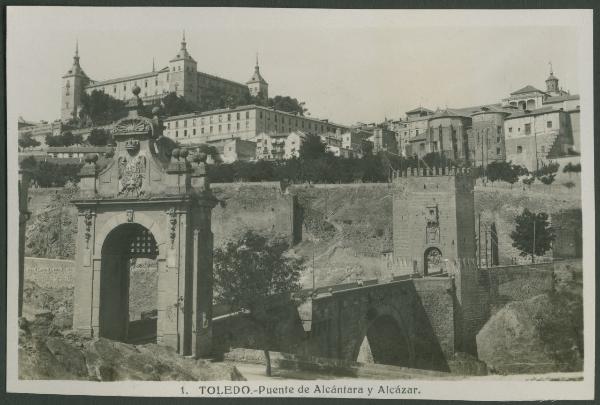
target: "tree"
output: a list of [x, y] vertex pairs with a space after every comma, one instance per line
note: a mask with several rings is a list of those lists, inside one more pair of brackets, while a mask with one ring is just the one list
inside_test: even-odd
[[81, 122], [87, 124], [95, 126], [109, 124], [123, 117], [127, 114], [124, 101], [118, 100], [103, 92], [94, 89], [91, 94], [83, 93], [81, 101], [82, 107], [79, 116]]
[[272, 312], [274, 300], [295, 292], [301, 289], [300, 276], [304, 266], [304, 259], [293, 257], [287, 254], [290, 244], [284, 239], [269, 239], [252, 231], [247, 231], [238, 240], [226, 242], [225, 246], [214, 251], [214, 277], [216, 298], [217, 302], [228, 305], [233, 309], [243, 311], [258, 325], [262, 328], [265, 336], [264, 349], [266, 361], [266, 375], [271, 376], [271, 367], [269, 349], [273, 341], [277, 319]]
[[488, 180], [492, 182], [498, 181], [498, 180], [507, 182], [513, 184], [518, 181], [520, 169], [519, 170], [520, 166], [511, 165], [510, 162], [499, 161], [495, 161], [487, 165], [486, 169], [487, 175]]
[[95, 127], [90, 133], [86, 141], [91, 145], [98, 146], [105, 146], [112, 142], [112, 138], [110, 134], [107, 130], [100, 129]]
[[288, 96], [280, 96], [278, 95], [273, 98], [269, 98], [267, 102], [267, 106], [274, 108], [276, 110], [282, 111], [303, 116], [308, 111], [305, 107], [305, 102], [300, 102], [296, 99]]
[[555, 238], [554, 232], [548, 220], [548, 215], [545, 213], [532, 213], [526, 207], [521, 214], [517, 216], [515, 220], [516, 224], [516, 228], [510, 235], [513, 241], [512, 246], [520, 250], [520, 255], [524, 257], [530, 255], [533, 264], [535, 261], [535, 256], [541, 256], [551, 248], [551, 245]]
[[317, 159], [325, 157], [327, 153], [327, 148], [325, 144], [318, 135], [312, 134], [308, 134], [305, 139], [300, 146], [299, 155], [301, 160]]
[[19, 138], [18, 143], [21, 148], [35, 147], [40, 146], [40, 142], [33, 138], [32, 138], [30, 134], [25, 134]]
[[163, 113], [168, 116], [175, 116], [190, 113], [198, 110], [198, 106], [188, 101], [182, 96], [177, 96], [176, 92], [172, 92], [162, 98]]

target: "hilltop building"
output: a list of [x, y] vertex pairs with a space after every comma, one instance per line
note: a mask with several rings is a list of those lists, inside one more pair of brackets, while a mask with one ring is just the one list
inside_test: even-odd
[[580, 147], [579, 116], [580, 112], [579, 95], [573, 95], [559, 87], [558, 80], [551, 68], [549, 76], [546, 80], [546, 91], [541, 91], [530, 84], [512, 93], [500, 103], [461, 108], [447, 108], [434, 111], [421, 107], [406, 112], [406, 120], [392, 121], [389, 125], [396, 131], [400, 153], [405, 156], [417, 156], [421, 158], [432, 152], [439, 152], [450, 159], [470, 162], [475, 166], [485, 166], [494, 161], [511, 161], [533, 170], [554, 158], [579, 151]]
[[84, 92], [89, 94], [95, 90], [103, 92], [117, 99], [124, 100], [129, 97], [131, 91], [137, 84], [141, 89], [140, 96], [145, 103], [149, 104], [157, 102], [167, 94], [173, 92], [191, 102], [200, 103], [204, 97], [217, 94], [224, 95], [240, 95], [244, 93], [268, 98], [268, 82], [261, 76], [257, 60], [254, 72], [250, 80], [245, 84], [204, 73], [197, 70], [197, 63], [187, 50], [187, 45], [184, 33], [179, 51], [169, 62], [167, 66], [155, 71], [154, 65], [152, 71], [145, 73], [101, 81], [92, 80], [81, 67], [78, 46], [76, 48], [72, 66], [63, 77], [63, 82], [61, 106], [61, 120], [65, 122], [77, 117], [79, 111], [81, 107], [81, 99]]
[[271, 135], [283, 135], [298, 131], [319, 135], [327, 133], [343, 133], [349, 129], [345, 126], [331, 123], [327, 120], [302, 116], [257, 105], [248, 105], [232, 108], [228, 108], [170, 117], [165, 120], [165, 135], [182, 144], [191, 143], [209, 143], [227, 139], [238, 138], [244, 140], [252, 140], [258, 135], [263, 133]]

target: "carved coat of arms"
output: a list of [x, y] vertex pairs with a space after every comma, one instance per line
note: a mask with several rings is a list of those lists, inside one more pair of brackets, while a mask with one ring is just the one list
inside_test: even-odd
[[146, 168], [146, 158], [143, 156], [137, 156], [132, 158], [121, 157], [118, 159], [119, 177], [118, 187], [119, 187], [118, 195], [131, 196], [138, 197], [143, 194], [142, 187], [145, 176]]

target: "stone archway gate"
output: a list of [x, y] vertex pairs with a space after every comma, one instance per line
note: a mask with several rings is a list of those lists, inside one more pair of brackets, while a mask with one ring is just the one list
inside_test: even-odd
[[113, 157], [86, 156], [86, 162], [80, 173], [80, 196], [73, 202], [78, 210], [74, 312], [73, 329], [90, 336], [102, 336], [102, 296], [109, 297], [120, 292], [110, 291], [111, 285], [102, 281], [103, 247], [109, 233], [124, 224], [138, 224], [147, 229], [155, 239], [157, 247], [158, 281], [157, 342], [174, 347], [182, 355], [207, 356], [211, 349], [212, 288], [212, 252], [211, 211], [216, 202], [206, 178], [205, 156], [199, 153], [190, 157], [161, 135], [163, 126], [154, 109], [152, 118], [142, 116], [143, 107], [138, 88], [134, 88], [134, 97], [127, 104], [129, 115], [116, 123], [112, 133], [117, 146]]

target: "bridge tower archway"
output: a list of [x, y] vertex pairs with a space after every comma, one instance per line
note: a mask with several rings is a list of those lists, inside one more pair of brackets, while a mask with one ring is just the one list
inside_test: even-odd
[[[151, 231], [137, 223], [127, 223], [118, 225], [110, 231], [104, 240], [101, 250], [99, 318], [98, 336], [120, 341], [134, 343], [151, 341], [156, 343], [157, 331], [157, 277], [159, 257], [159, 249], [155, 238]], [[132, 280], [132, 267], [138, 259], [143, 259], [149, 263], [154, 263], [148, 269], [157, 270], [146, 276], [143, 285], [137, 285], [139, 280]], [[139, 312], [140, 300], [146, 301], [146, 313], [133, 313]]]
[[[213, 235], [211, 229], [211, 212], [217, 201], [211, 192], [207, 177], [206, 156], [202, 151], [181, 147], [162, 135], [163, 125], [155, 108], [149, 117], [139, 96], [140, 87], [133, 88], [134, 97], [127, 102], [128, 115], [114, 124], [112, 135], [116, 144], [113, 152], [104, 156], [92, 154], [86, 156], [85, 163], [80, 172], [79, 194], [72, 202], [78, 210], [73, 328], [81, 334], [131, 342], [134, 329], [156, 337], [156, 343], [172, 347], [180, 354], [198, 357], [211, 355], [212, 337], [212, 273]], [[131, 323], [129, 289], [132, 260], [142, 258], [150, 262], [156, 274], [150, 294], [156, 297], [143, 319], [154, 318], [149, 324]]]
[[424, 276], [432, 274], [441, 273], [444, 271], [443, 262], [443, 256], [441, 251], [436, 247], [430, 247], [425, 250], [424, 255]]

